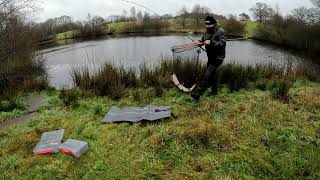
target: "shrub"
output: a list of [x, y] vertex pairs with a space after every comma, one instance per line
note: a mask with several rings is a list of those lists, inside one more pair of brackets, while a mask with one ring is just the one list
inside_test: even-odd
[[320, 71], [320, 67], [318, 66], [313, 66], [315, 65], [311, 66], [310, 64], [301, 64], [296, 68], [295, 72], [295, 76], [302, 77], [306, 78], [312, 81], [318, 81], [319, 83], [320, 79], [320, 75], [319, 73]]
[[145, 63], [140, 66], [140, 75], [139, 80], [141, 85], [144, 86], [148, 86], [152, 87], [161, 86], [161, 84], [159, 80], [160, 75], [161, 75], [158, 69], [159, 68], [154, 68], [150, 67]]
[[95, 91], [97, 95], [104, 96], [108, 96], [114, 99], [118, 99], [123, 95], [125, 88], [130, 87], [138, 87], [138, 81], [133, 68], [126, 69], [122, 66], [118, 67], [108, 62], [108, 63], [104, 64], [100, 69], [98, 69], [96, 73], [90, 73], [89, 67], [85, 67], [76, 69], [74, 68], [71, 73], [72, 80], [74, 85], [78, 87], [82, 90], [91, 91]]
[[201, 80], [202, 77], [205, 72], [206, 68], [205, 64], [199, 63], [194, 59], [190, 59], [186, 58], [185, 59], [181, 58], [176, 58], [178, 59], [166, 60], [162, 60], [161, 67], [162, 71], [166, 71], [168, 75], [169, 74], [175, 73], [181, 82], [184, 83], [185, 88], [186, 87], [192, 87], [197, 81]]
[[224, 20], [221, 20], [220, 23], [221, 25], [228, 34], [237, 35], [241, 36], [241, 34], [242, 36], [245, 30], [245, 24], [242, 22], [238, 21], [236, 17], [231, 15], [228, 19]]
[[[269, 41], [278, 44], [288, 46], [288, 47], [305, 51], [308, 54], [315, 57], [319, 57], [318, 56], [320, 52], [319, 50], [320, 38], [319, 34], [320, 30], [320, 26], [318, 22], [318, 24], [306, 24], [299, 22], [291, 17], [290, 16], [286, 17], [282, 17], [278, 15], [276, 15], [272, 17], [267, 22], [263, 24], [259, 23], [256, 28], [254, 33], [254, 37], [260, 39]], [[314, 58], [319, 64], [319, 58]]]
[[[30, 23], [27, 19], [28, 13], [23, 12], [27, 9], [34, 7], [29, 1], [19, 5], [14, 1], [1, 1], [0, 6], [0, 23], [1, 21], [0, 33], [0, 96], [12, 90], [18, 91], [24, 89], [25, 81], [34, 81], [39, 79], [39, 77], [45, 77], [47, 73], [46, 64], [42, 56], [36, 52], [34, 44], [37, 39], [37, 35], [34, 29], [34, 23]], [[28, 86], [29, 89], [33, 90], [33, 86]]]
[[1, 61], [0, 64], [0, 95], [3, 95], [13, 90], [14, 91], [22, 90], [29, 91], [37, 90], [38, 91], [46, 89], [48, 87], [47, 74], [47, 69], [45, 61], [42, 57], [32, 53], [27, 57], [17, 57], [13, 56], [9, 59]]
[[264, 79], [260, 80], [256, 82], [256, 87], [261, 90], [264, 91], [266, 91], [268, 88], [268, 81]]
[[0, 101], [0, 111], [9, 112], [15, 109], [24, 109], [25, 107], [20, 102], [15, 99], [10, 99], [12, 100], [8, 100]]
[[269, 88], [271, 90], [272, 96], [275, 100], [276, 99], [287, 101], [289, 98], [289, 91], [292, 86], [292, 82], [290, 80], [284, 79], [279, 79], [281, 80], [276, 79], [271, 82]]
[[241, 88], [245, 88], [248, 86], [249, 78], [248, 68], [245, 67], [245, 66], [234, 64], [228, 64], [226, 65], [221, 67], [219, 71], [221, 71], [220, 76], [220, 83], [227, 84], [231, 92], [240, 90]]
[[80, 99], [81, 95], [81, 91], [77, 88], [69, 90], [67, 90], [63, 89], [60, 94], [59, 97], [62, 101], [65, 106], [70, 106], [75, 107], [79, 106], [78, 100]]
[[74, 86], [79, 87], [82, 89], [86, 90], [90, 89], [93, 85], [93, 80], [88, 67], [86, 65], [86, 67], [79, 69], [73, 68], [71, 72], [71, 76], [73, 83]]
[[98, 105], [94, 107], [94, 114], [99, 116], [103, 116], [103, 111], [102, 106]]

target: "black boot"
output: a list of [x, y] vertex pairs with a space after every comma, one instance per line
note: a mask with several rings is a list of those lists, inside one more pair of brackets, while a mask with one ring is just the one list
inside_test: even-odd
[[200, 95], [196, 93], [191, 93], [191, 97], [196, 101], [199, 101], [200, 99]]
[[218, 94], [218, 88], [216, 87], [211, 87], [211, 91], [210, 95], [213, 96], [217, 96]]

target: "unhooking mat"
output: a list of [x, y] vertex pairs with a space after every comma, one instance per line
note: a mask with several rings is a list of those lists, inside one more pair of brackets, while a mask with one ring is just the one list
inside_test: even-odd
[[58, 153], [59, 151], [59, 149], [58, 149], [61, 144], [62, 139], [63, 139], [64, 132], [63, 128], [62, 130], [60, 130], [49, 132], [45, 132], [42, 136], [40, 141], [34, 149], [33, 152], [38, 155], [40, 155], [52, 153]]
[[147, 106], [143, 108], [131, 107], [122, 108], [114, 107], [111, 108], [111, 109], [101, 122], [107, 123], [120, 122], [138, 122], [143, 120], [150, 121], [154, 121], [162, 119], [171, 117], [171, 107], [165, 106], [158, 107], [156, 106]]

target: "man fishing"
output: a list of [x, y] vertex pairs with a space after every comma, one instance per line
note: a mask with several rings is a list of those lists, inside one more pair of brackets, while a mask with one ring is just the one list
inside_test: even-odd
[[207, 69], [202, 80], [198, 83], [197, 87], [191, 95], [195, 100], [199, 100], [200, 98], [209, 87], [211, 87], [211, 91], [213, 95], [217, 95], [218, 91], [216, 73], [217, 68], [222, 64], [225, 58], [226, 50], [226, 40], [225, 36], [224, 31], [217, 22], [215, 18], [211, 15], [210, 15], [205, 18], [205, 20], [206, 32], [200, 41], [196, 42], [199, 43], [204, 43], [208, 59], [207, 65]]

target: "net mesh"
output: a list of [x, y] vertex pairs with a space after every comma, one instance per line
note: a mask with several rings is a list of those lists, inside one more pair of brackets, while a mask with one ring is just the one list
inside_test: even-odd
[[181, 59], [198, 60], [199, 58], [199, 54], [200, 54], [202, 49], [201, 48], [199, 45], [201, 45], [201, 43], [191, 43], [189, 44], [178, 45], [171, 47], [171, 48], [173, 55], [174, 58], [177, 59]]
[[204, 68], [202, 64], [199, 60], [200, 54], [202, 51], [201, 46], [200, 48], [200, 43], [193, 43], [189, 44], [186, 44], [173, 46], [171, 49], [173, 54], [173, 58], [174, 64], [173, 72], [179, 82], [178, 83], [174, 80], [175, 85], [180, 84], [178, 85], [182, 85], [187, 88], [190, 88], [194, 86], [200, 78], [203, 72]]

